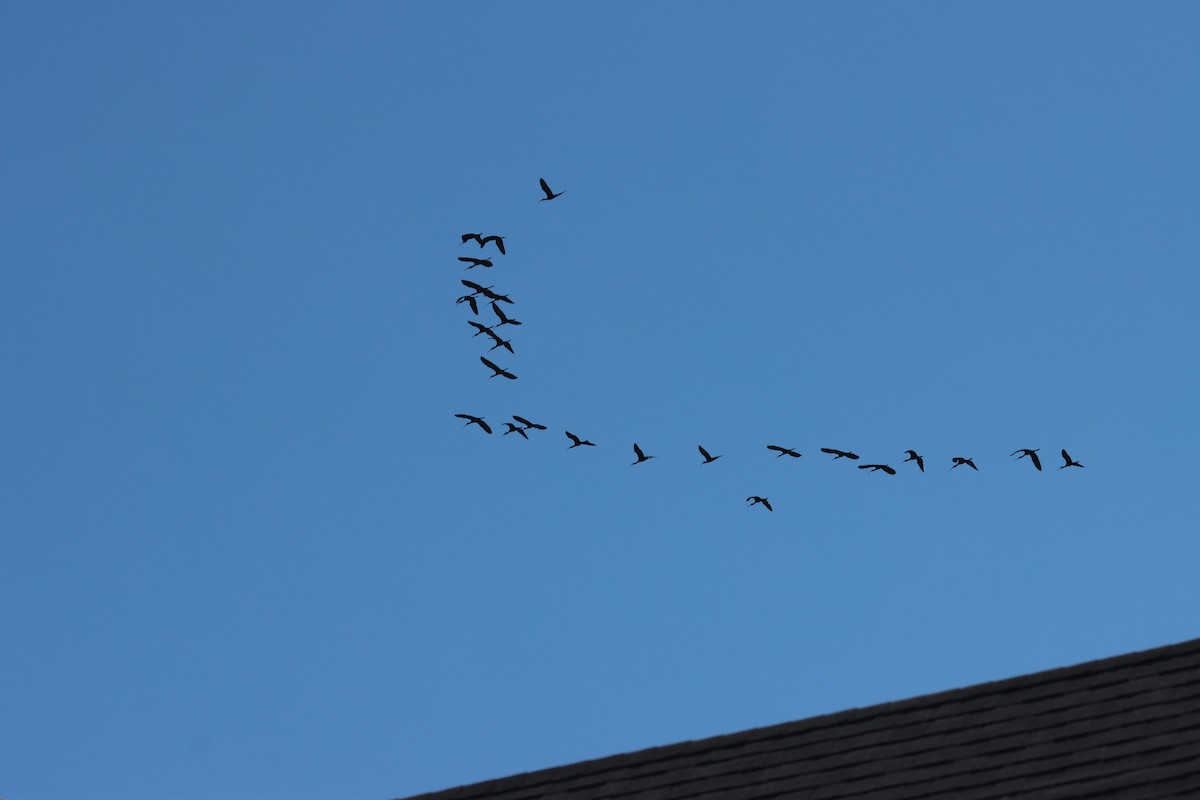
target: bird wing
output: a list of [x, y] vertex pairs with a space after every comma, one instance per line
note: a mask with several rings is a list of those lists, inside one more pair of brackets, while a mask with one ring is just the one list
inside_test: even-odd
[[476, 328], [481, 332], [486, 332], [490, 334], [491, 332], [490, 328], [487, 327], [478, 322], [471, 320], [467, 320], [468, 324]]
[[512, 380], [516, 380], [518, 376], [512, 373], [505, 370], [501, 370], [499, 374], [503, 377]]
[[859, 465], [858, 468], [861, 469], [871, 469], [877, 466], [875, 465], [866, 464], [864, 465]]
[[706, 461], [711, 460], [711, 456], [703, 447], [698, 445], [698, 449]]
[[851, 452], [847, 452], [842, 455], [853, 460], [857, 460], [860, 458], [858, 455]]
[[528, 438], [527, 434], [524, 429], [518, 428], [514, 428], [517, 433], [518, 433], [528, 440]]
[[786, 449], [780, 446], [772, 445], [768, 445], [767, 448], [768, 449], [781, 452], [786, 452]]
[[461, 262], [468, 263], [475, 263], [475, 264], [479, 263], [478, 260], [467, 257], [460, 257], [456, 258]]
[[539, 178], [540, 185], [542, 189], [547, 196], [548, 199], [554, 195], [544, 178]]
[[1039, 472], [1042, 468], [1039, 457], [1036, 453], [1030, 451], [1030, 457], [1034, 465]]
[[1061, 450], [1062, 456], [1067, 464], [1070, 464], [1072, 461], [1068, 453], [1065, 448]]
[[762, 503], [768, 510], [773, 512], [773, 508], [768, 500], [764, 498], [764, 499], [761, 500]]
[[478, 425], [484, 429], [488, 434], [492, 434], [492, 428], [481, 418], [474, 420]]
[[920, 471], [924, 472], [923, 457], [918, 456], [916, 459]]
[[839, 451], [835, 449], [827, 448], [820, 448], [821, 452], [829, 454], [840, 455], [845, 455]]
[[512, 347], [510, 341], [504, 341], [499, 344], [510, 352], [510, 354], [516, 354]]
[[486, 289], [480, 285], [471, 281], [462, 278], [461, 283], [477, 292], [486, 294]]
[[896, 473], [895, 469], [890, 467], [889, 465], [881, 465], [881, 469], [887, 473], [891, 475], [895, 475]]
[[473, 296], [467, 296], [466, 299], [474, 314], [478, 315], [478, 306], [477, 302]]
[[634, 443], [633, 446], [635, 453], [639, 460], [643, 460], [645, 458], [644, 454], [642, 450], [637, 443]]
[[469, 233], [465, 233], [461, 235], [461, 243], [465, 243], [472, 239], [479, 240], [479, 234]]
[[564, 431], [565, 435], [570, 439], [577, 445], [581, 444], [581, 439], [575, 435], [568, 431]]
[[507, 318], [501, 308], [494, 301], [490, 304], [496, 315], [502, 323], [507, 322]]
[[481, 356], [480, 359], [486, 366], [500, 374], [503, 370], [496, 365], [485, 357]]
[[539, 426], [535, 426], [535, 424], [524, 418], [513, 414], [513, 419], [524, 425], [528, 427], [541, 427]]
[[747, 503], [748, 502], [752, 502], [750, 503], [762, 501], [760, 500], [762, 499], [755, 496], [750, 496], [746, 498]]
[[460, 418], [471, 420], [474, 421], [479, 419], [467, 414], [457, 413], [453, 416]]

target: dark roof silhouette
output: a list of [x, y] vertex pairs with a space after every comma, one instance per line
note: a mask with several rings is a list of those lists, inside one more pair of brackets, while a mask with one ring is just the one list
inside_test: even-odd
[[764, 800], [768, 798], [890, 800], [941, 798], [945, 800], [1107, 798], [1118, 800], [1200, 796], [1200, 639], [1180, 644], [871, 707], [567, 765], [424, 795], [422, 800], [531, 800], [550, 797], [566, 800]]

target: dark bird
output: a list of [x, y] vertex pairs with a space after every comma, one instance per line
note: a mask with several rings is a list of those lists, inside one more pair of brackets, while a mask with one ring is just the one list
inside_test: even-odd
[[799, 458], [802, 454], [792, 449], [774, 445], [768, 445], [766, 448], [774, 451], [778, 451], [777, 457], [781, 457], [788, 454], [789, 456]]
[[499, 367], [485, 357], [480, 356], [480, 359], [483, 364], [494, 371], [493, 375], [489, 376], [489, 379], [494, 377], [501, 376], [514, 380], [517, 379], [517, 376]]
[[473, 239], [482, 246], [482, 233], [465, 233], [461, 235], [460, 246]]
[[907, 450], [908, 458], [905, 459], [905, 463], [911, 461], [915, 461], [919, 467], [920, 471], [924, 472], [924, 466], [923, 457], [918, 454], [913, 450]]
[[482, 417], [476, 417], [471, 415], [458, 413], [460, 414], [455, 414], [456, 417], [466, 419], [469, 421], [463, 426], [465, 427], [474, 424], [479, 425], [486, 433], [491, 434], [492, 430]]
[[1083, 468], [1085, 466], [1076, 461], [1072, 460], [1066, 450], [1062, 448], [1061, 454], [1065, 462], [1063, 466], [1059, 467], [1060, 470], [1071, 466]]
[[475, 321], [467, 320], [468, 324], [476, 328], [477, 332], [473, 337], [485, 332], [492, 336], [492, 327], [485, 326]]
[[493, 266], [493, 262], [488, 259], [479, 259], [467, 257], [458, 257], [458, 261], [469, 264], [468, 265], [467, 269], [473, 268], [477, 266], [480, 266], [489, 268]]
[[721, 455], [715, 456], [711, 456], [706, 449], [702, 446], [698, 446], [698, 449], [701, 455], [703, 456], [705, 464], [710, 463], [722, 457]]
[[952, 460], [954, 463], [951, 470], [965, 464], [977, 471], [979, 470], [971, 458], [953, 457]]
[[514, 414], [512, 418], [525, 427], [523, 429], [547, 430], [546, 426], [541, 424], [535, 423]]
[[505, 424], [509, 429], [502, 435], [507, 435], [514, 432], [519, 434], [528, 441], [528, 437], [524, 429], [510, 422], [506, 422]]
[[553, 193], [544, 178], [539, 178], [541, 188], [546, 195], [547, 196], [539, 200], [539, 202], [544, 201], [551, 200], [563, 194], [563, 192]]
[[632, 466], [649, 460], [657, 456], [646, 456], [637, 443], [634, 443], [633, 448], [637, 457], [636, 461], [629, 465]]
[[468, 303], [474, 314], [478, 315], [478, 306], [474, 295], [467, 295], [459, 297], [456, 301], [456, 304], [460, 304], [464, 302]]
[[499, 305], [494, 300], [490, 305], [500, 321], [496, 327], [498, 327], [506, 324], [517, 325], [521, 325], [521, 322], [506, 316]]
[[1022, 454], [1016, 459], [1019, 460], [1028, 456], [1037, 470], [1042, 472], [1042, 467], [1037, 452], [1041, 449], [1032, 449], [1022, 448], [1010, 454], [1013, 455]]
[[864, 464], [857, 467], [859, 469], [869, 469], [873, 471], [883, 471], [890, 475], [895, 475], [896, 473], [895, 469], [885, 464]]
[[506, 249], [503, 241], [505, 237], [494, 235], [490, 235], [479, 239], [480, 247], [484, 247], [489, 242], [494, 242], [502, 255], [506, 255]]
[[773, 509], [767, 498], [755, 496], [751, 496], [746, 498], [748, 502], [748, 508], [760, 503], [764, 505], [768, 511], [773, 511]]
[[834, 455], [835, 456], [834, 460], [844, 457], [854, 460], [858, 460], [860, 457], [855, 453], [842, 451], [830, 448], [820, 448], [821, 452]]
[[489, 350], [489, 352], [498, 348], [503, 347], [508, 350], [511, 354], [515, 354], [510, 341], [503, 339], [499, 336], [490, 328], [485, 328], [485, 330], [495, 343]]
[[588, 440], [584, 440], [568, 431], [564, 431], [566, 436], [573, 441], [573, 444], [568, 447], [569, 450], [579, 446], [597, 446]]
[[486, 296], [490, 296], [489, 294], [491, 287], [484, 287], [478, 284], [463, 278], [459, 283], [473, 290], [473, 296], [482, 294]]

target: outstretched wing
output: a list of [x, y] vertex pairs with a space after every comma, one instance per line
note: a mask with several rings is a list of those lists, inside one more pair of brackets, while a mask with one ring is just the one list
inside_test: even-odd
[[485, 357], [481, 356], [480, 358], [481, 362], [485, 364], [489, 368], [493, 370], [498, 374], [504, 371], [496, 365]]
[[513, 419], [525, 426], [532, 428], [544, 428], [544, 426], [538, 426], [526, 419], [517, 415], [513, 415]]
[[568, 431], [564, 431], [565, 435], [574, 442], [575, 445], [580, 445], [582, 441], [580, 438]]
[[642, 450], [637, 443], [633, 443], [633, 449], [638, 459], [642, 461], [645, 457]]
[[699, 451], [706, 461], [712, 460], [710, 454], [703, 447], [698, 445], [698, 449]]
[[485, 430], [488, 434], [492, 434], [492, 429], [482, 418], [478, 418], [480, 419], [475, 420], [477, 424]]
[[1034, 465], [1038, 471], [1042, 471], [1042, 467], [1038, 455], [1034, 452], [1030, 452], [1029, 455]]
[[858, 460], [860, 457], [856, 454], [851, 452], [847, 452], [842, 454], [848, 458], [854, 460]]
[[925, 472], [924, 471], [923, 457], [917, 455], [916, 461], [921, 472]]
[[549, 199], [554, 195], [544, 178], [539, 178], [539, 182], [543, 192], [547, 195], [547, 199]]
[[881, 465], [881, 469], [890, 475], [895, 475], [896, 473], [895, 469], [890, 467], [889, 465]]
[[497, 317], [498, 317], [502, 324], [509, 321], [505, 314], [494, 300], [491, 305]]
[[767, 509], [769, 511], [774, 511], [769, 501], [765, 498], [760, 501]]
[[478, 284], [468, 280], [462, 278], [461, 283], [476, 292], [486, 294], [488, 290]]
[[1072, 460], [1065, 448], [1061, 450], [1061, 454], [1067, 464], [1071, 464]]
[[821, 452], [829, 454], [838, 455], [845, 455], [840, 451], [829, 448], [820, 448]]

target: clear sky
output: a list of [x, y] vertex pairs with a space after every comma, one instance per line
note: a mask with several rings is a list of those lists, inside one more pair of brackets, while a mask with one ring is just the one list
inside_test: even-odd
[[[11, 0], [0, 9], [0, 412], [0, 795], [13, 800], [168, 798], [386, 798], [972, 684], [1200, 636], [1197, 487], [1200, 7], [1187, 3], [558, 3], [69, 3]], [[489, 354], [520, 379], [487, 378], [485, 337], [471, 337], [461, 277], [510, 293], [514, 354]], [[463, 269], [464, 231], [507, 236], [494, 268]], [[846, 448], [899, 469], [894, 477], [831, 461], [819, 447]], [[526, 439], [499, 434], [514, 413], [549, 426]], [[497, 433], [462, 427], [458, 412], [485, 416]], [[1043, 473], [1008, 453], [1041, 447]], [[900, 461], [909, 447], [926, 456], [925, 474]], [[566, 428], [599, 444], [567, 451]], [[630, 468], [635, 440], [658, 459]], [[539, 176], [565, 195], [540, 204]], [[798, 448], [803, 458], [775, 458], [767, 443]], [[974, 457], [978, 471], [948, 468], [954, 455]], [[1087, 468], [1057, 470], [1064, 447]], [[770, 497], [775, 512], [745, 506], [750, 494]], [[697, 444], [725, 457], [702, 467]]]

